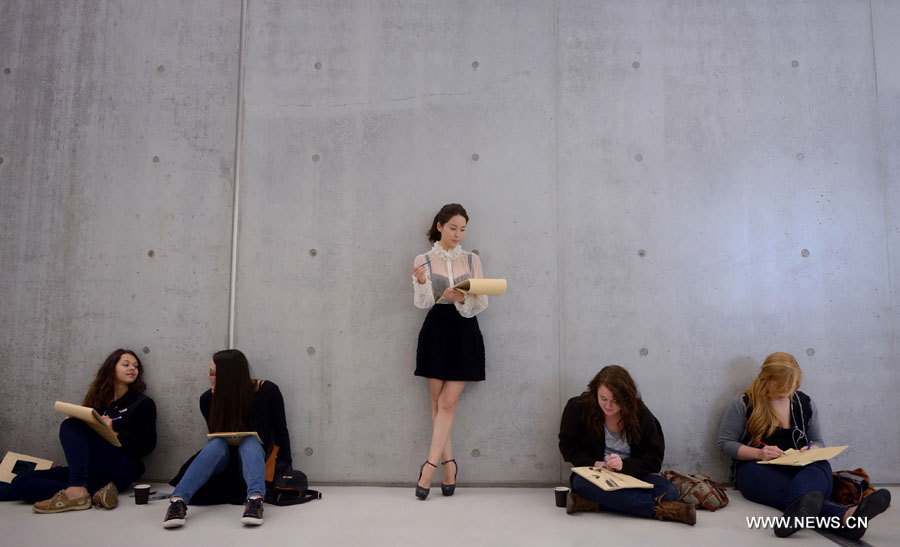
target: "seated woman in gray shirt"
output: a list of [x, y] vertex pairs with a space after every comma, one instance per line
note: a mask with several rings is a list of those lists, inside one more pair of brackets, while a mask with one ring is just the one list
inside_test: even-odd
[[[832, 470], [828, 461], [818, 461], [802, 467], [758, 464], [759, 460], [772, 460], [791, 448], [802, 451], [824, 445], [816, 408], [811, 398], [799, 390], [802, 372], [795, 358], [789, 354], [777, 351], [766, 358], [757, 376], [746, 390], [735, 397], [723, 416], [718, 435], [718, 445], [721, 451], [733, 459], [733, 476], [735, 487], [749, 500], [779, 509], [790, 519], [775, 527], [774, 532], [779, 537], [787, 537], [799, 529], [795, 517], [823, 516], [841, 524], [840, 534], [855, 540], [865, 533], [866, 527], [856, 525], [862, 516], [870, 519], [885, 510], [890, 502], [890, 491], [880, 489], [856, 506], [846, 507], [829, 502], [833, 483]], [[848, 524], [848, 517], [859, 517]]]

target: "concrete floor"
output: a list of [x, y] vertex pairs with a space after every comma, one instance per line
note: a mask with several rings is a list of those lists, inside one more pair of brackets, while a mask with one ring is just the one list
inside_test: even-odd
[[[120, 506], [113, 511], [94, 510], [51, 515], [34, 514], [26, 503], [0, 502], [0, 544], [12, 546], [39, 545], [224, 545], [297, 544], [332, 546], [458, 545], [574, 546], [583, 547], [596, 544], [601, 537], [605, 545], [727, 545], [731, 547], [768, 545], [777, 539], [770, 530], [749, 530], [744, 517], [776, 515], [776, 511], [744, 500], [738, 492], [729, 489], [730, 506], [716, 512], [698, 511], [698, 524], [693, 527], [677, 523], [654, 521], [613, 514], [568, 514], [554, 506], [551, 488], [459, 488], [453, 498], [443, 498], [435, 487], [425, 503], [415, 499], [411, 488], [372, 487], [323, 487], [324, 500], [293, 507], [265, 506], [265, 524], [258, 528], [245, 528], [240, 524], [241, 506], [190, 507], [185, 527], [168, 531], [161, 526], [167, 500], [151, 501], [149, 505], [135, 506], [130, 491], [120, 496]], [[870, 545], [898, 545], [900, 522], [890, 509], [875, 520], [863, 540]], [[835, 545], [832, 541], [813, 531], [800, 531], [789, 540], [791, 545]], [[154, 490], [170, 492], [168, 485], [154, 485]], [[893, 497], [900, 495], [900, 487], [890, 487]]]

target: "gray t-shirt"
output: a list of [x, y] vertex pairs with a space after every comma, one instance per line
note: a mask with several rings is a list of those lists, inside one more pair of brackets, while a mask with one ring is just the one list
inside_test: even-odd
[[630, 457], [630, 446], [626, 439], [626, 435], [624, 430], [617, 434], [613, 433], [604, 424], [605, 442], [605, 456], [615, 453], [619, 455], [623, 459]]

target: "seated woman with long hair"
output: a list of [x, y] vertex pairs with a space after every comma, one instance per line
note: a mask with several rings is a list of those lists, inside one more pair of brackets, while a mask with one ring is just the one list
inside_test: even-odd
[[110, 510], [118, 505], [118, 492], [127, 488], [142, 475], [145, 469], [142, 460], [156, 447], [156, 408], [153, 400], [144, 394], [143, 365], [135, 352], [125, 349], [117, 349], [108, 356], [95, 375], [82, 404], [97, 411], [105, 422], [115, 433], [122, 447], [115, 447], [82, 421], [74, 418], [64, 419], [60, 425], [59, 436], [68, 466], [24, 473], [16, 476], [2, 497], [8, 500], [21, 500], [33, 503], [34, 512], [51, 513], [89, 509], [93, 504]]
[[569, 400], [563, 412], [559, 435], [559, 449], [565, 460], [576, 467], [588, 466], [605, 468], [630, 475], [653, 485], [652, 489], [626, 489], [606, 491], [574, 473], [570, 479], [572, 490], [567, 497], [567, 513], [583, 511], [601, 512], [608, 511], [626, 513], [647, 518], [676, 521], [694, 525], [696, 521], [695, 506], [680, 502], [677, 487], [659, 474], [664, 455], [665, 445], [663, 433], [659, 422], [643, 402], [634, 381], [626, 369], [617, 365], [610, 365], [603, 368], [589, 383], [587, 391]]
[[282, 395], [277, 385], [270, 381], [251, 379], [247, 358], [240, 350], [232, 349], [217, 352], [213, 355], [208, 375], [211, 388], [200, 396], [200, 409], [210, 433], [255, 431], [261, 440], [253, 436], [244, 437], [238, 446], [231, 446], [222, 438], [211, 438], [204, 448], [183, 465], [178, 475], [170, 482], [175, 488], [164, 519], [164, 527], [171, 528], [182, 526], [186, 520], [187, 504], [245, 503], [241, 522], [247, 525], [261, 525], [263, 521], [263, 500], [266, 492], [265, 477], [266, 447], [277, 447], [276, 461], [278, 466], [291, 464], [291, 450]]
[[849, 517], [866, 517], [867, 521], [885, 510], [890, 502], [890, 491], [880, 489], [855, 506], [847, 507], [829, 502], [833, 485], [832, 469], [828, 461], [817, 461], [802, 467], [774, 465], [761, 465], [756, 462], [775, 459], [789, 449], [804, 450], [825, 446], [817, 409], [811, 398], [800, 390], [802, 372], [795, 358], [788, 353], [778, 352], [768, 356], [748, 388], [734, 398], [723, 416], [718, 435], [718, 447], [733, 460], [734, 485], [747, 499], [782, 510], [789, 520], [782, 521], [773, 530], [778, 537], [786, 537], [798, 531], [794, 517], [830, 517], [843, 523], [838, 532], [851, 539], [860, 539], [867, 527], [856, 526], [857, 519], [847, 525]]

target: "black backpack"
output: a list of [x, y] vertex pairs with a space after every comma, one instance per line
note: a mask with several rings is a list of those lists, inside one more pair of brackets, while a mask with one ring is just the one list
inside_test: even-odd
[[307, 476], [301, 471], [295, 470], [287, 463], [277, 461], [277, 455], [280, 448], [274, 444], [266, 462], [266, 489], [265, 502], [269, 504], [284, 506], [300, 504], [322, 498], [321, 492], [309, 489]]

